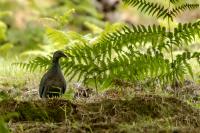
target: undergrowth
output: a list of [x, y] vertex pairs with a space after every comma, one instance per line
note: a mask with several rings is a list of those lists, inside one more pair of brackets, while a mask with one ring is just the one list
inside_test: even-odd
[[[80, 35], [77, 33], [53, 29], [46, 31], [49, 39], [58, 44], [66, 44], [63, 50], [68, 56], [68, 58], [61, 62], [62, 67], [65, 74], [69, 80], [81, 81], [86, 85], [98, 89], [107, 88], [112, 85], [114, 80], [120, 79], [124, 81], [136, 84], [153, 87], [158, 86], [163, 87], [166, 85], [170, 85], [175, 86], [177, 83], [180, 84], [185, 80], [187, 75], [189, 75], [194, 79], [192, 68], [192, 65], [188, 62], [193, 59], [194, 59], [199, 63], [200, 52], [194, 52], [185, 50], [181, 53], [176, 55], [174, 53], [174, 49], [180, 49], [187, 45], [189, 46], [195, 39], [200, 37], [200, 21], [185, 23], [177, 23], [175, 27], [171, 27], [172, 22], [175, 23], [174, 18], [185, 10], [192, 10], [198, 8], [199, 4], [193, 4], [185, 3], [180, 5], [178, 0], [169, 0], [167, 7], [155, 2], [149, 2], [146, 0], [122, 0], [125, 4], [133, 6], [142, 12], [157, 18], [158, 19], [162, 19], [168, 23], [166, 27], [159, 25], [151, 25], [147, 26], [143, 25], [132, 25], [130, 26], [126, 25], [118, 27], [114, 31], [101, 33], [95, 40], [91, 41], [94, 36], [89, 37]], [[51, 57], [40, 56], [27, 63], [16, 63], [22, 68], [33, 71], [39, 68], [45, 70], [51, 65]]]

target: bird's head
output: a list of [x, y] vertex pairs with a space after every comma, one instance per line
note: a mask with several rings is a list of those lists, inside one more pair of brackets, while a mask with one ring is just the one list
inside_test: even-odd
[[53, 61], [54, 63], [58, 63], [60, 58], [63, 57], [65, 57], [66, 59], [67, 55], [62, 51], [58, 50], [59, 51], [54, 52], [53, 57]]
[[54, 59], [58, 59], [62, 57], [65, 57], [66, 59], [67, 55], [62, 51], [58, 50], [59, 51], [54, 52], [53, 57]]

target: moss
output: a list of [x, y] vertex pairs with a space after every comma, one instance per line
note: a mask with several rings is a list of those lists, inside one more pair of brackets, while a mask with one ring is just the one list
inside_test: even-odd
[[64, 121], [65, 117], [65, 114], [69, 114], [70, 111], [71, 113], [71, 108], [72, 104], [71, 102], [60, 99], [56, 99], [40, 100], [30, 102], [28, 101], [18, 102], [12, 99], [8, 100], [5, 100], [1, 102], [0, 103], [0, 113], [1, 115], [5, 115], [10, 112], [16, 112], [20, 115], [19, 116], [18, 118], [14, 118], [15, 121], [56, 121], [54, 122]]
[[[63, 123], [62, 128], [68, 131], [68, 128], [75, 132], [79, 132], [79, 130], [87, 131], [89, 132], [91, 130], [96, 132], [113, 131], [125, 131], [122, 129], [133, 129], [139, 132], [144, 132], [146, 128], [153, 131], [156, 130], [169, 130], [165, 127], [183, 127], [200, 128], [200, 112], [192, 107], [186, 103], [179, 100], [173, 97], [163, 97], [155, 95], [139, 95], [129, 100], [120, 100], [122, 99], [115, 100], [105, 99], [98, 102], [86, 103], [74, 103], [66, 100], [55, 98], [56, 99], [38, 100], [34, 101], [18, 102], [14, 100], [8, 100], [0, 102], [0, 114], [4, 114], [7, 112], [19, 112], [19, 118], [12, 118], [15, 123], [19, 122], [28, 121], [42, 122], [53, 123]], [[59, 126], [54, 129], [61, 129]]]
[[15, 110], [16, 104], [17, 106], [17, 101], [14, 100], [9, 98], [10, 99], [4, 99], [4, 100], [0, 102], [0, 115], [3, 115], [9, 112], [14, 112]]
[[36, 104], [28, 102], [23, 102], [21, 103], [17, 106], [15, 111], [19, 113], [19, 119], [17, 120], [24, 121], [22, 120], [29, 121], [43, 121], [48, 120], [48, 116], [44, 107], [43, 106], [39, 106]]

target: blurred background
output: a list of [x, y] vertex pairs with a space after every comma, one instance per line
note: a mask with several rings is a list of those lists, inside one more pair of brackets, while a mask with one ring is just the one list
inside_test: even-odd
[[[146, 15], [144, 15], [137, 11], [137, 9], [123, 5], [120, 0], [47, 0], [43, 1], [39, 0], [1, 0], [0, 3], [0, 56], [1, 60], [7, 57], [12, 56], [12, 60], [15, 56], [21, 57], [29, 54], [33, 55], [33, 52], [26, 53], [30, 50], [41, 50], [43, 45], [51, 45], [48, 41], [45, 36], [45, 28], [48, 27], [58, 28], [59, 27], [55, 20], [62, 19], [64, 18], [59, 18], [61, 15], [66, 14], [64, 19], [62, 23], [62, 30], [71, 31], [75, 31], [81, 34], [98, 33], [108, 25], [112, 23], [123, 22], [121, 23], [136, 24], [141, 24], [145, 25], [154, 24], [166, 24], [163, 22], [155, 19]], [[183, 22], [192, 21], [200, 18], [200, 10], [198, 9], [191, 12], [186, 12], [180, 15], [176, 20]], [[200, 3], [199, 0], [194, 0], [192, 1]], [[35, 53], [36, 54], [42, 54], [42, 51]], [[165, 1], [159, 1], [165, 4]]]

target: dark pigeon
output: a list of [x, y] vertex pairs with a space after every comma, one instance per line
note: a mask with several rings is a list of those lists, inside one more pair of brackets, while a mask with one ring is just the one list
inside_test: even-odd
[[65, 93], [66, 89], [66, 81], [60, 67], [59, 60], [62, 57], [68, 57], [61, 51], [57, 51], [53, 54], [52, 65], [49, 70], [45, 73], [40, 82], [39, 89], [39, 94], [41, 98], [46, 98], [57, 97]]

